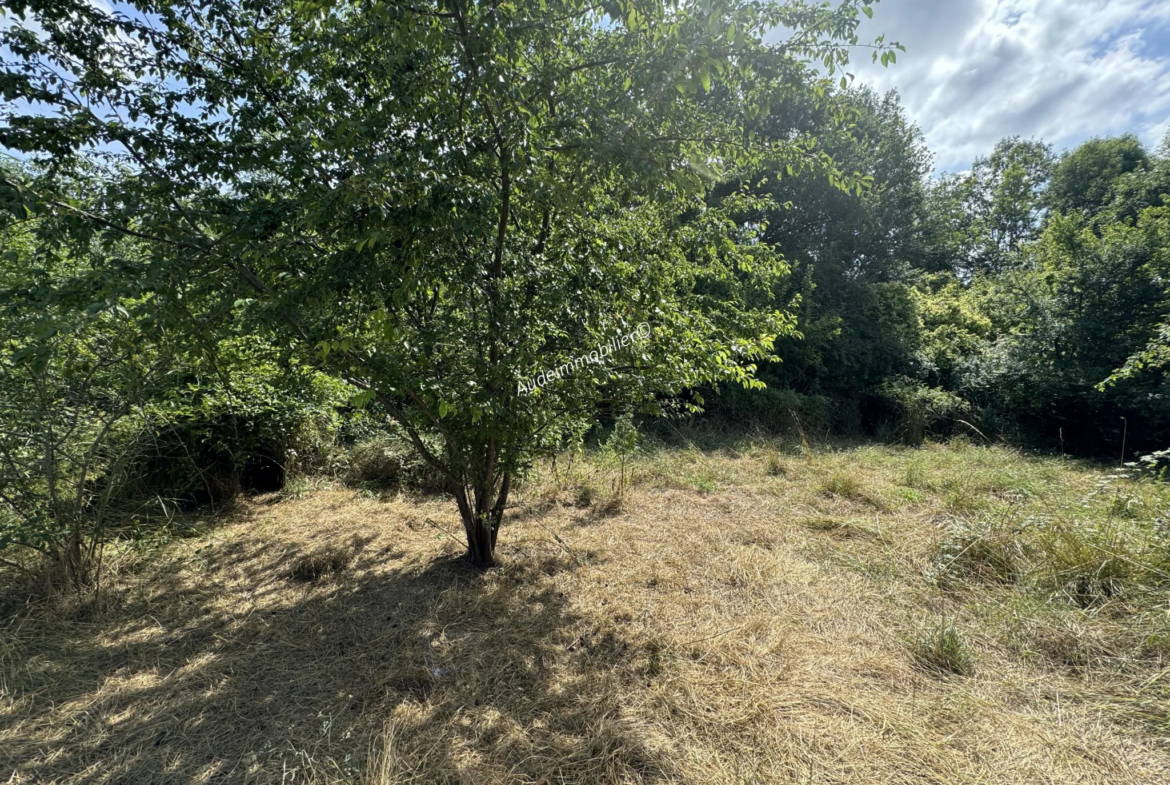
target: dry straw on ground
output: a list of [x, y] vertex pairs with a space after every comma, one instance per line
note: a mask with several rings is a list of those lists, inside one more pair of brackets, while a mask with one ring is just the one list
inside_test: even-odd
[[[1165, 666], [1145, 660], [1137, 671], [1064, 665], [1030, 651], [1031, 642], [1060, 647], [1058, 621], [1036, 634], [1039, 616], [1003, 615], [1008, 589], [981, 583], [948, 588], [926, 580], [944, 531], [937, 521], [1033, 482], [1090, 486], [1091, 472], [1034, 464], [1004, 451], [932, 448], [926, 452], [875, 449], [821, 454], [809, 461], [761, 447], [728, 452], [667, 451], [639, 463], [622, 505], [608, 505], [606, 471], [581, 460], [530, 480], [501, 540], [503, 568], [480, 574], [462, 565], [452, 504], [438, 500], [380, 499], [343, 489], [319, 490], [298, 499], [253, 500], [202, 536], [121, 558], [101, 612], [35, 605], [6, 611], [0, 622], [0, 782], [17, 783], [688, 783], [1158, 783], [1170, 781], [1166, 733], [1126, 709], [1152, 695], [1135, 689]], [[912, 641], [942, 618], [963, 634], [977, 665], [968, 677], [919, 667]], [[980, 461], [981, 470], [953, 483], [963, 462]]]

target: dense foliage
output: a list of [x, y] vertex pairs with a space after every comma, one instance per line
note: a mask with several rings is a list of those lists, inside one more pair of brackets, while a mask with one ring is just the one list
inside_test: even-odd
[[1089, 455], [1130, 456], [1162, 448], [1170, 436], [1170, 406], [1166, 394], [1168, 317], [1170, 145], [1151, 154], [1133, 136], [1091, 140], [1057, 158], [1045, 143], [1013, 137], [1001, 141], [988, 157], [977, 159], [969, 172], [929, 179], [929, 151], [891, 93], [883, 99], [862, 90], [838, 96], [858, 114], [855, 123], [839, 126], [792, 111], [786, 120], [821, 127], [821, 142], [842, 163], [873, 179], [872, 187], [857, 195], [832, 190], [813, 178], [774, 183], [777, 204], [766, 234], [794, 268], [793, 285], [799, 292], [798, 335], [780, 341], [783, 363], [764, 366], [759, 375], [771, 388], [758, 394], [729, 391], [714, 406], [728, 416], [770, 427], [815, 426], [829, 431], [876, 434], [917, 444], [930, 430], [940, 435], [956, 431]]

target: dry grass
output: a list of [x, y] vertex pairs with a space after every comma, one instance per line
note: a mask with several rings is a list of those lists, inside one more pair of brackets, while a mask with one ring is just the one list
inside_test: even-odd
[[[1137, 651], [1125, 642], [1159, 624], [1153, 604], [1139, 625], [1108, 603], [1088, 609], [1046, 600], [1020, 584], [968, 575], [950, 583], [929, 579], [957, 509], [980, 515], [1090, 493], [1097, 475], [1091, 469], [1023, 458], [1006, 450], [934, 446], [922, 451], [866, 447], [803, 456], [745, 443], [718, 450], [670, 449], [639, 458], [620, 506], [611, 502], [612, 475], [585, 458], [544, 468], [526, 484], [501, 538], [502, 568], [478, 574], [461, 563], [453, 504], [334, 489], [251, 501], [205, 535], [120, 556], [101, 612], [40, 603], [6, 610], [0, 625], [0, 783], [695, 783], [1161, 783], [1170, 780], [1167, 728], [1158, 725], [1166, 663], [1160, 649]], [[921, 631], [955, 629], [977, 668], [922, 668]], [[313, 564], [314, 581], [292, 580], [298, 564]], [[959, 644], [945, 631], [936, 642], [945, 655]], [[1134, 486], [1150, 505], [1161, 503], [1148, 488]]]

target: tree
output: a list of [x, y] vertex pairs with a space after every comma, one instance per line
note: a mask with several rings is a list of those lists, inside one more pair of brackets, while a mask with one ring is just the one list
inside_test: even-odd
[[964, 385], [964, 370], [972, 358], [978, 356], [992, 334], [992, 324], [986, 313], [986, 300], [990, 281], [988, 277], [977, 278], [971, 285], [965, 286], [952, 276], [943, 274], [924, 277], [915, 288], [914, 295], [919, 322], [921, 374], [928, 384], [961, 393]]
[[[1162, 389], [1166, 384], [1167, 368], [1170, 364], [1170, 321], [1165, 319], [1149, 335], [1145, 345], [1133, 352], [1120, 367], [1098, 385], [1098, 389], [1102, 391], [1143, 380], [1147, 400], [1163, 401]], [[1153, 268], [1163, 275], [1170, 271], [1170, 205], [1159, 207], [1149, 207], [1142, 212], [1137, 227], [1149, 247], [1153, 249]], [[1170, 305], [1170, 292], [1166, 292], [1163, 307]], [[1164, 278], [1159, 278], [1159, 282], [1164, 282]]]
[[[1002, 139], [988, 157], [975, 159], [970, 174], [946, 178], [936, 187], [936, 205], [942, 214], [958, 220], [951, 233], [962, 256], [954, 261], [956, 268], [967, 275], [979, 271], [997, 272], [1013, 265], [1023, 244], [1036, 238], [1042, 223], [1045, 192], [1054, 162], [1050, 145], [1014, 136]], [[948, 202], [959, 205], [958, 213], [946, 206]]]
[[1141, 220], [1145, 209], [1170, 205], [1170, 133], [1152, 157], [1145, 156], [1144, 148], [1139, 148], [1140, 154], [1134, 155], [1145, 162], [1118, 175], [1109, 186], [1107, 202], [1091, 213], [1091, 220], [1100, 225], [1121, 222], [1135, 223]]
[[[49, 167], [38, 183], [5, 182], [32, 212], [73, 217], [60, 228], [134, 235], [149, 242], [149, 259], [138, 274], [175, 313], [203, 321], [226, 317], [301, 352], [351, 383], [405, 429], [419, 453], [446, 476], [462, 516], [471, 562], [490, 567], [512, 479], [537, 456], [588, 425], [596, 406], [662, 412], [685, 390], [710, 379], [754, 385], [754, 361], [771, 355], [774, 339], [793, 330], [792, 318], [773, 304], [788, 269], [751, 228], [735, 225], [732, 213], [760, 206], [743, 193], [706, 201], [711, 181], [767, 160], [821, 172], [852, 188], [807, 136], [765, 142], [758, 132], [771, 104], [814, 89], [806, 60], [819, 60], [830, 73], [845, 62], [864, 0], [848, 0], [835, 9], [802, 3], [549, 0], [541, 3], [212, 0], [203, 3], [139, 0], [130, 14], [108, 13], [80, 0], [44, 4], [4, 0], [18, 14], [30, 12], [40, 31], [17, 24], [2, 33], [15, 59], [0, 79], [7, 106], [0, 144], [44, 157]], [[115, 149], [131, 173], [103, 189], [100, 212], [83, 210], [56, 185], [74, 161]], [[576, 360], [645, 321], [653, 341], [613, 356], [605, 367]], [[529, 395], [518, 381], [556, 368], [555, 380]], [[762, 36], [777, 25], [794, 31], [789, 41], [769, 47]], [[429, 449], [427, 435], [440, 437], [442, 450]]]
[[1112, 199], [1115, 183], [1125, 174], [1147, 168], [1149, 156], [1136, 136], [1130, 134], [1114, 138], [1095, 138], [1083, 143], [1073, 150], [1065, 153], [1053, 170], [1051, 183], [1046, 196], [1047, 205], [1054, 211], [1092, 216]]
[[1137, 225], [1117, 223], [1095, 229], [1076, 216], [1054, 216], [1037, 242], [1026, 248], [1027, 264], [994, 280], [995, 294], [986, 301], [996, 337], [979, 358], [967, 383], [979, 389], [982, 399], [997, 401], [999, 408], [1022, 421], [1034, 433], [1053, 439], [1061, 428], [1073, 448], [1096, 451], [1105, 442], [1120, 441], [1119, 416], [1129, 417], [1131, 447], [1138, 446], [1135, 437], [1155, 443], [1166, 435], [1170, 415], [1157, 388], [1161, 379], [1131, 379], [1103, 394], [1097, 385], [1151, 340], [1170, 304], [1165, 283], [1170, 273], [1164, 208], [1149, 208]]
[[798, 133], [815, 134], [821, 147], [841, 169], [866, 177], [870, 186], [861, 191], [843, 191], [825, 178], [793, 176], [783, 167], [764, 168], [758, 192], [768, 196], [774, 205], [760, 216], [744, 217], [767, 224], [761, 238], [782, 254], [793, 267], [793, 283], [780, 305], [795, 297], [801, 335], [781, 339], [782, 364], [769, 364], [760, 374], [770, 385], [787, 387], [802, 393], [855, 401], [877, 389], [887, 376], [906, 372], [915, 347], [914, 316], [908, 286], [916, 268], [929, 264], [925, 179], [930, 169], [930, 156], [919, 131], [906, 117], [896, 91], [882, 96], [867, 88], [845, 90], [815, 100], [809, 96], [775, 107], [763, 131], [776, 140]]

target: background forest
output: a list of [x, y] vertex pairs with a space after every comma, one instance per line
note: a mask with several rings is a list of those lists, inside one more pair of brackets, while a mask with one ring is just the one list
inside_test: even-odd
[[1041, 141], [1007, 137], [967, 172], [930, 177], [932, 156], [892, 93], [882, 97], [861, 90], [836, 96], [857, 113], [850, 126], [827, 127], [804, 117], [836, 159], [873, 177], [873, 186], [860, 194], [843, 193], [811, 178], [774, 182], [771, 193], [788, 208], [770, 213], [766, 238], [793, 263], [792, 290], [800, 295], [798, 330], [778, 352], [785, 359], [762, 370], [769, 390], [731, 393], [714, 408], [778, 427], [791, 426], [791, 412], [834, 433], [877, 435], [919, 444], [926, 433], [964, 432], [1052, 450], [1101, 457], [1120, 457], [1128, 422], [1127, 455], [1161, 449], [1166, 438], [1164, 351], [1168, 228], [1165, 195], [1170, 189], [1170, 140], [1149, 152], [1132, 136], [1092, 140], [1059, 155]]

